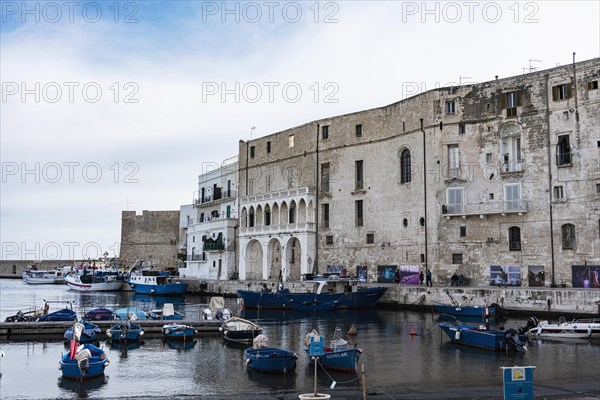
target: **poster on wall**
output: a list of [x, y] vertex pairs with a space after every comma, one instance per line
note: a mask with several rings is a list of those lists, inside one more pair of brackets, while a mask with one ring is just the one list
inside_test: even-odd
[[398, 267], [394, 265], [394, 266], [389, 265], [385, 266], [379, 266], [377, 268], [378, 273], [377, 278], [377, 282], [380, 283], [394, 283], [395, 274]]
[[365, 265], [361, 265], [363, 266], [357, 266], [356, 269], [356, 275], [358, 278], [360, 283], [361, 282], [367, 282], [367, 266]]
[[516, 265], [505, 265], [507, 266], [491, 265], [490, 268], [490, 286], [522, 286], [521, 267]]
[[528, 265], [528, 286], [533, 287], [541, 287], [545, 286], [545, 277], [544, 266], [538, 265]]
[[401, 265], [400, 268], [400, 279], [399, 283], [407, 285], [419, 285], [419, 266], [415, 265]]
[[572, 265], [572, 281], [573, 287], [586, 288], [600, 288], [600, 281], [599, 277], [600, 273], [600, 265]]

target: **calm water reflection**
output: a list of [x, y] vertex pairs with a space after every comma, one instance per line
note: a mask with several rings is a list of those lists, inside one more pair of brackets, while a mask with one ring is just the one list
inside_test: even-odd
[[[536, 365], [535, 383], [550, 383], [555, 380], [599, 377], [600, 342], [594, 341], [537, 341], [528, 345], [529, 351], [525, 354], [505, 354], [467, 348], [451, 344], [437, 328], [431, 314], [374, 310], [331, 313], [259, 312], [251, 310], [244, 313], [244, 317], [259, 320], [272, 345], [296, 351], [299, 355], [296, 372], [285, 375], [272, 375], [246, 369], [243, 359], [244, 346], [224, 342], [218, 334], [204, 334], [186, 344], [165, 341], [159, 338], [148, 338], [141, 344], [122, 346], [100, 342], [112, 360], [105, 377], [84, 383], [62, 380], [58, 365], [60, 354], [68, 351], [61, 339], [18, 340], [0, 343], [6, 355], [1, 362], [0, 390], [4, 399], [136, 397], [144, 398], [215, 394], [225, 396], [229, 394], [302, 393], [312, 392], [314, 376], [301, 346], [305, 335], [314, 328], [329, 337], [338, 326], [345, 333], [354, 323], [359, 331], [357, 336], [347, 338], [349, 342], [365, 349], [361, 359], [366, 371], [368, 384], [380, 387], [396, 387], [404, 385], [432, 386], [464, 382], [486, 385], [502, 385], [501, 366]], [[131, 305], [147, 310], [166, 300], [145, 296], [138, 297], [129, 292], [109, 293], [80, 293], [69, 291], [66, 286], [28, 286], [17, 280], [0, 280], [0, 316], [2, 320], [20, 309], [43, 304], [43, 300], [74, 301], [77, 310], [88, 310], [94, 307], [106, 307], [114, 309]], [[327, 389], [335, 379], [338, 388], [359, 388], [358, 376], [354, 374], [318, 371], [318, 386]], [[187, 295], [175, 300], [175, 309], [189, 316], [200, 316], [201, 305], [210, 299]], [[522, 326], [525, 320], [508, 320], [505, 326]], [[226, 299], [234, 314], [238, 312], [235, 299]], [[412, 328], [418, 336], [409, 335]]]

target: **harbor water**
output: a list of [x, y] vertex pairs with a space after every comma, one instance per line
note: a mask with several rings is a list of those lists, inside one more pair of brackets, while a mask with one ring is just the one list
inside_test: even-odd
[[[317, 380], [318, 391], [345, 398], [362, 398], [360, 366], [364, 366], [367, 392], [385, 394], [390, 398], [404, 387], [441, 388], [462, 385], [493, 387], [496, 399], [502, 396], [502, 366], [535, 366], [535, 384], [548, 386], [600, 381], [600, 340], [536, 340], [529, 343], [527, 353], [504, 353], [469, 348], [450, 343], [436, 325], [437, 314], [374, 309], [319, 313], [244, 310], [241, 316], [260, 322], [271, 346], [295, 351], [299, 356], [296, 370], [284, 375], [270, 374], [247, 370], [243, 360], [243, 349], [248, 346], [226, 343], [219, 333], [201, 333], [192, 343], [169, 343], [156, 336], [147, 338], [140, 344], [113, 347], [101, 339], [100, 344], [106, 351], [111, 361], [104, 376], [84, 383], [62, 379], [58, 364], [60, 356], [69, 350], [61, 337], [0, 338], [0, 346], [5, 355], [0, 361], [0, 397], [4, 399], [135, 398], [240, 398], [255, 399], [298, 398], [298, 394], [312, 392], [314, 387], [313, 370], [303, 349], [304, 336], [314, 328], [328, 339], [338, 327], [345, 334], [354, 323], [357, 329], [357, 336], [345, 336], [349, 343], [364, 349], [357, 373], [345, 373], [319, 370]], [[96, 307], [118, 308], [132, 306], [148, 310], [169, 301], [188, 319], [199, 319], [202, 307], [210, 298], [192, 295], [170, 298], [140, 296], [128, 291], [104, 293], [81, 293], [68, 290], [67, 285], [28, 285], [19, 280], [0, 279], [0, 317], [2, 321], [8, 316], [34, 306], [41, 307], [45, 301], [50, 301], [50, 312], [62, 308], [70, 301], [79, 314]], [[508, 319], [503, 323], [507, 328], [525, 326], [525, 319]], [[235, 316], [241, 313], [234, 298], [225, 301]]]

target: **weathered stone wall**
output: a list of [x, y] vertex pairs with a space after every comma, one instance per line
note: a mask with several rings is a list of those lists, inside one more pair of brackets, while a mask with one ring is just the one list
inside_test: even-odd
[[179, 234], [179, 211], [150, 211], [144, 210], [142, 215], [136, 215], [136, 211], [122, 211], [122, 219], [120, 259], [125, 266], [132, 266], [136, 260], [142, 259], [148, 261], [158, 268], [162, 269], [170, 267], [177, 267], [177, 246]]

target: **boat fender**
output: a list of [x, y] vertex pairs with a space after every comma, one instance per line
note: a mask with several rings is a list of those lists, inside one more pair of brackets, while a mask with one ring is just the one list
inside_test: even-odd
[[455, 340], [460, 340], [461, 332], [463, 330], [459, 329], [455, 332]]
[[592, 335], [592, 330], [591, 325], [588, 325], [587, 333], [588, 337], [591, 337]]
[[247, 358], [249, 359], [246, 359], [246, 363], [248, 366], [251, 362], [251, 359]]

